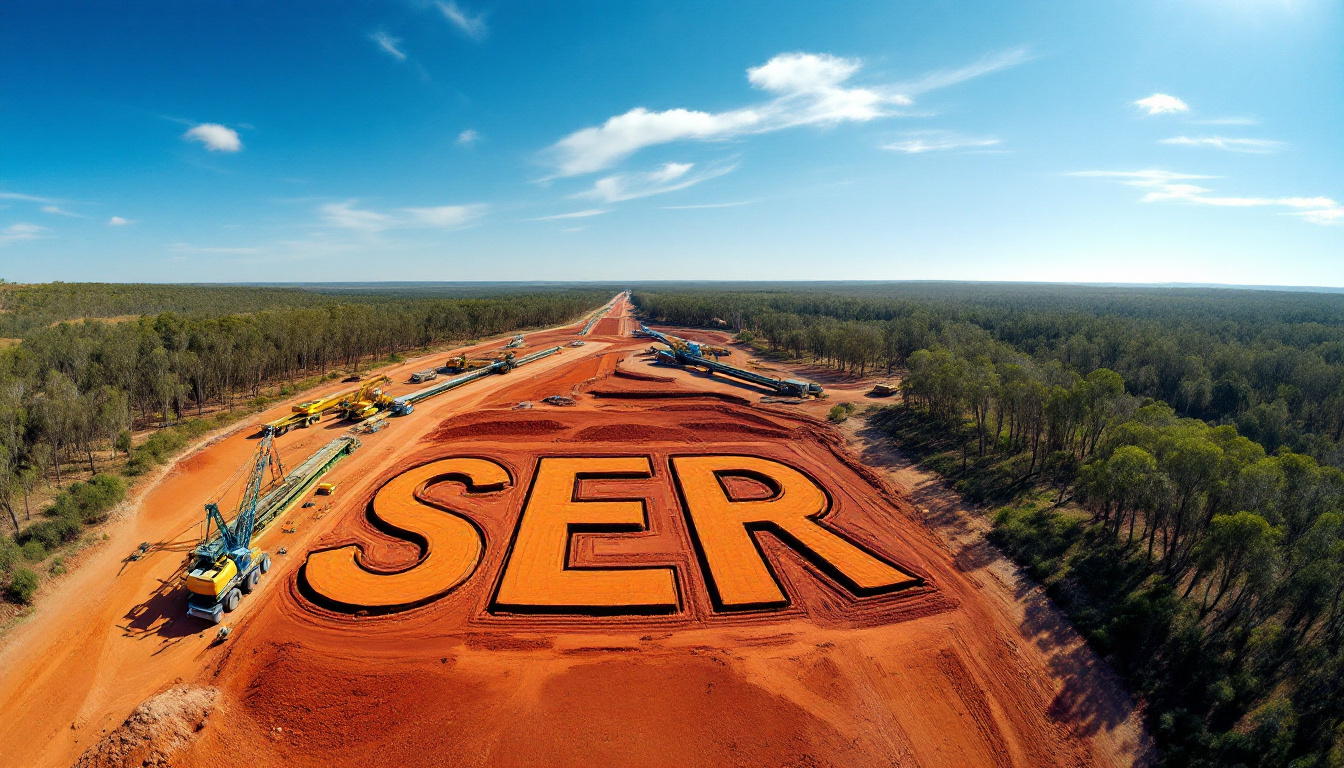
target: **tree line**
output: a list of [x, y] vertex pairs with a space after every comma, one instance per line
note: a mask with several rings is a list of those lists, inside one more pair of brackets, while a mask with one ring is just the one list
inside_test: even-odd
[[[11, 536], [0, 535], [0, 586], [12, 583], [18, 562], [41, 560], [53, 547], [78, 536], [82, 525], [99, 520], [104, 504], [74, 500], [69, 483], [72, 469], [86, 468], [95, 481], [73, 488], [85, 496], [99, 488], [99, 499], [121, 496], [100, 474], [95, 453], [118, 450], [131, 458], [133, 428], [161, 428], [210, 411], [226, 411], [261, 395], [264, 389], [342, 370], [355, 371], [361, 363], [433, 345], [574, 321], [610, 297], [607, 293], [590, 290], [554, 290], [541, 293], [506, 292], [501, 296], [466, 298], [391, 298], [379, 295], [345, 300], [320, 295], [321, 305], [282, 307], [234, 314], [161, 312], [122, 322], [86, 320], [31, 326], [18, 344], [0, 350], [0, 511]], [[165, 298], [206, 307], [227, 306], [239, 289], [194, 287], [174, 294], [175, 287], [154, 286], [142, 296], [147, 306], [156, 306]], [[161, 430], [139, 447], [124, 471], [133, 475], [179, 449], [189, 435], [179, 429]], [[50, 508], [35, 510], [29, 502], [37, 488], [48, 485], [62, 490]], [[134, 286], [129, 300], [119, 294], [114, 311], [136, 308]], [[215, 421], [204, 419], [192, 423], [191, 435]], [[24, 306], [16, 306], [17, 325], [24, 325]], [[14, 555], [19, 546], [28, 547], [22, 559]], [[252, 303], [271, 301], [266, 291]]]
[[768, 352], [809, 358], [846, 370], [903, 369], [900, 405], [877, 409], [870, 421], [907, 444], [933, 435], [926, 459], [974, 498], [1008, 503], [995, 516], [994, 541], [1041, 582], [1092, 646], [1120, 672], [1143, 705], [1165, 764], [1176, 766], [1335, 766], [1344, 748], [1344, 476], [1339, 468], [1337, 407], [1344, 335], [1344, 297], [1279, 293], [1058, 290], [1062, 297], [1034, 290], [918, 287], [915, 297], [759, 292], [636, 292], [640, 308], [657, 320], [733, 328]]

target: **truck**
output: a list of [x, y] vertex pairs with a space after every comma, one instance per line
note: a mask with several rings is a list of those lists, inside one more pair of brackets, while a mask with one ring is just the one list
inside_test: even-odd
[[428, 369], [413, 373], [410, 378], [411, 383], [420, 383], [435, 379], [439, 374], [438, 369]]

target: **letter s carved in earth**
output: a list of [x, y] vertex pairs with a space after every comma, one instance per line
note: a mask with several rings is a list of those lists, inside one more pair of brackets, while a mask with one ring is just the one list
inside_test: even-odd
[[391, 535], [420, 544], [421, 558], [412, 566], [397, 572], [375, 572], [363, 565], [361, 549], [355, 545], [309, 553], [302, 576], [320, 601], [342, 610], [398, 611], [431, 602], [464, 583], [479, 565], [485, 544], [481, 531], [464, 516], [419, 498], [428, 487], [445, 482], [462, 483], [469, 494], [501, 489], [510, 483], [509, 472], [496, 462], [480, 458], [451, 458], [434, 461], [400, 474], [377, 491], [372, 503], [371, 522]]

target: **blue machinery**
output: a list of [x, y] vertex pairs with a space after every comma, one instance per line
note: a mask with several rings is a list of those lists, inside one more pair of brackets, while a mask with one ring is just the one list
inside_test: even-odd
[[668, 346], [670, 350], [655, 350], [659, 362], [685, 367], [694, 366], [706, 368], [710, 373], [717, 373], [749, 382], [768, 389], [781, 395], [796, 397], [820, 396], [824, 391], [820, 384], [798, 380], [773, 378], [708, 359], [701, 355], [701, 345], [695, 342], [669, 336], [641, 325], [639, 329], [640, 334], [659, 341]]
[[498, 373], [507, 373], [515, 368], [559, 352], [562, 348], [558, 346], [527, 355], [521, 358], [500, 360], [484, 367], [446, 380], [438, 384], [392, 399], [388, 409], [393, 415], [402, 416], [412, 413], [416, 403], [476, 380]]

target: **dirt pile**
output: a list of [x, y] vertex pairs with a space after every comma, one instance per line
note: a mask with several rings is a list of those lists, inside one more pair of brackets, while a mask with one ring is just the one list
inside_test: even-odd
[[122, 768], [126, 766], [171, 766], [173, 756], [195, 740], [218, 705], [220, 693], [216, 688], [181, 685], [152, 697], [137, 707], [124, 722], [81, 756], [73, 768]]

